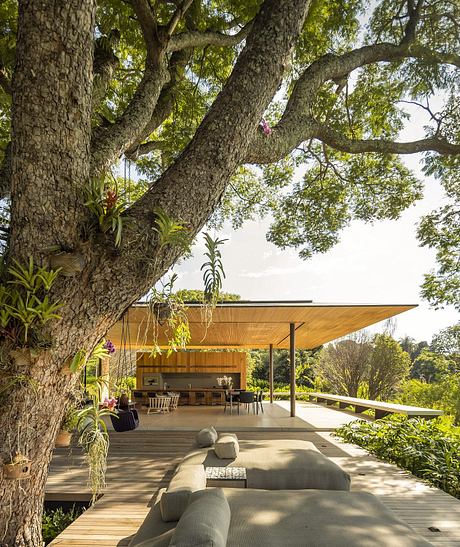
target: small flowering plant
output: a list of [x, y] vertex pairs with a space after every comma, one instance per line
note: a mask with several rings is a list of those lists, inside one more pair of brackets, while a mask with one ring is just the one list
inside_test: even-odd
[[265, 135], [267, 136], [271, 134], [272, 132], [272, 130], [269, 125], [265, 119], [262, 119], [260, 123], [260, 127], [261, 127], [264, 134]]
[[110, 355], [114, 354], [116, 350], [114, 344], [110, 340], [106, 340], [103, 346], [104, 349], [107, 350], [108, 354]]
[[104, 233], [111, 232], [115, 235], [115, 246], [120, 246], [123, 223], [126, 219], [122, 215], [128, 205], [124, 199], [118, 193], [115, 187], [108, 185], [107, 181], [102, 178], [93, 180], [87, 190], [87, 199], [85, 203], [86, 207], [93, 213], [93, 225], [98, 227], [100, 231]]
[[102, 403], [102, 406], [112, 411], [115, 409], [117, 403], [117, 399], [113, 397], [112, 398], [108, 398], [106, 397]]
[[231, 387], [232, 385], [233, 380], [232, 377], [226, 376], [224, 375], [223, 377], [217, 378], [218, 385], [222, 387]]

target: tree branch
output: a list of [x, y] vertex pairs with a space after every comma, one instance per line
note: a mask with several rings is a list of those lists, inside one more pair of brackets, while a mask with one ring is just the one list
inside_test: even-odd
[[186, 12], [194, 0], [184, 0], [181, 5], [177, 7], [173, 15], [166, 28], [166, 39], [169, 40], [173, 33], [177, 25]]
[[101, 126], [96, 130], [92, 140], [91, 171], [91, 177], [98, 176], [103, 172], [118, 158], [128, 149], [138, 143], [146, 125], [151, 119], [163, 86], [169, 81], [169, 73], [165, 66], [158, 66], [157, 69], [146, 68], [144, 75], [133, 97], [121, 117], [113, 124], [109, 126]]
[[203, 47], [210, 45], [225, 47], [230, 47], [239, 44], [247, 37], [252, 27], [252, 21], [244, 26], [240, 31], [234, 34], [229, 34], [213, 31], [206, 31], [202, 32], [198, 31], [190, 31], [177, 34], [171, 37], [166, 50], [170, 52], [187, 48], [196, 47]]
[[147, 64], [154, 65], [159, 64], [160, 45], [158, 37], [158, 30], [156, 18], [148, 0], [132, 0], [131, 2], [141, 29], [146, 47], [147, 53]]
[[[256, 18], [253, 28], [226, 84], [214, 102], [191, 141], [175, 162], [126, 213], [132, 219], [127, 228], [118, 265], [111, 263], [111, 268], [119, 268], [125, 271], [128, 263], [132, 272], [134, 259], [145, 274], [146, 258], [139, 262], [139, 253], [144, 257], [156, 255], [160, 267], [166, 267], [181, 253], [180, 249], [170, 248], [158, 253], [157, 241], [152, 230], [155, 225], [155, 207], [162, 206], [172, 218], [181, 219], [189, 228], [191, 236], [198, 232], [219, 201], [230, 178], [243, 160], [264, 111], [278, 89], [287, 66], [295, 42], [300, 33], [310, 0], [265, 0]], [[139, 280], [133, 278], [134, 283], [139, 284]]]
[[409, 19], [405, 29], [404, 36], [400, 44], [406, 44], [414, 42], [416, 35], [416, 30], [418, 23], [420, 19], [421, 10], [424, 2], [424, 0], [419, 0], [414, 7], [414, 0], [408, 0], [408, 13]]
[[388, 43], [381, 43], [359, 48], [338, 56], [330, 54], [326, 55], [312, 63], [304, 72], [296, 82], [282, 117], [269, 136], [258, 133], [255, 138], [246, 158], [246, 163], [269, 163], [280, 160], [306, 140], [314, 136], [312, 129], [316, 122], [313, 118], [312, 109], [319, 91], [327, 81], [343, 78], [359, 67], [378, 62], [390, 62], [406, 58], [417, 58], [452, 65], [460, 68], [460, 56], [454, 54], [434, 51], [416, 44], [406, 44], [396, 45]]
[[444, 139], [432, 137], [408, 142], [396, 142], [382, 139], [370, 140], [351, 139], [337, 131], [323, 124], [315, 123], [310, 129], [313, 136], [334, 149], [344, 152], [354, 154], [371, 152], [385, 154], [412, 154], [421, 152], [432, 151], [436, 152], [442, 155], [456, 155], [460, 154], [460, 144], [453, 144]]
[[130, 159], [135, 159], [141, 155], [151, 151], [149, 147], [139, 146], [141, 142], [149, 137], [164, 121], [171, 113], [173, 109], [175, 93], [178, 83], [190, 58], [190, 51], [186, 50], [173, 52], [170, 59], [169, 66], [170, 79], [169, 83], [164, 86], [161, 92], [151, 118], [138, 136], [136, 143], [126, 149], [124, 154]]

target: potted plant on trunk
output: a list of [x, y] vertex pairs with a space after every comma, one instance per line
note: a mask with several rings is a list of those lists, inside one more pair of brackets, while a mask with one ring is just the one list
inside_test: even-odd
[[55, 442], [55, 446], [60, 448], [65, 447], [69, 447], [70, 445], [73, 433], [77, 425], [78, 419], [75, 407], [71, 406], [65, 413], [58, 433]]

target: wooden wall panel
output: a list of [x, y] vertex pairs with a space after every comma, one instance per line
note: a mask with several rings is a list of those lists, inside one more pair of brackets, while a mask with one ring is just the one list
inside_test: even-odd
[[241, 387], [245, 388], [246, 384], [247, 352], [175, 352], [168, 357], [167, 355], [161, 355], [153, 357], [147, 352], [138, 352], [137, 357], [136, 378], [137, 386], [142, 386], [142, 374], [147, 373], [219, 373], [226, 374], [235, 373], [240, 374]]

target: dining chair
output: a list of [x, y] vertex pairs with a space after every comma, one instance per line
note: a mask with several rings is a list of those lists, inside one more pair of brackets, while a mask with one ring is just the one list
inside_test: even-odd
[[239, 402], [244, 405], [246, 405], [247, 412], [249, 413], [250, 407], [251, 404], [252, 406], [253, 412], [255, 415], [256, 411], [255, 407], [256, 401], [255, 392], [245, 391], [239, 394]]

